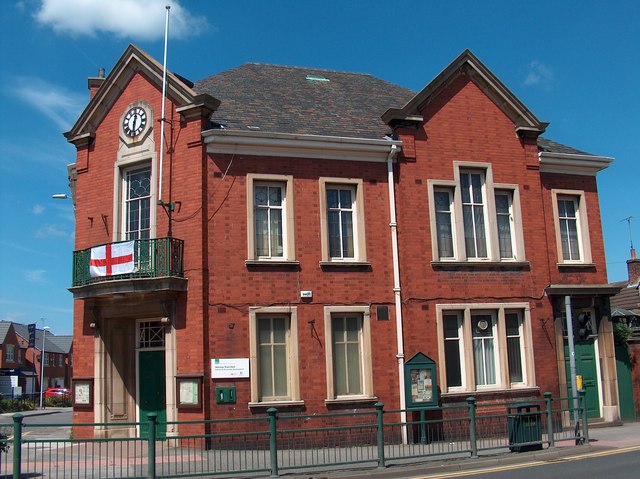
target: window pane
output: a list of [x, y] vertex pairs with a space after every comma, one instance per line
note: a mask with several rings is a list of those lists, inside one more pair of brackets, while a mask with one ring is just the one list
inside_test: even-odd
[[458, 315], [444, 315], [443, 320], [445, 343], [445, 358], [447, 387], [458, 387], [462, 386], [462, 377], [460, 357], [459, 324]]
[[502, 258], [513, 258], [511, 229], [510, 194], [495, 194], [496, 211], [496, 215], [498, 235], [500, 256]]
[[274, 396], [283, 397], [288, 396], [287, 365], [287, 351], [286, 344], [275, 344], [273, 347], [273, 352], [274, 362], [273, 367], [274, 373]]
[[124, 176], [125, 185], [124, 189], [125, 195], [124, 201], [125, 233], [125, 239], [132, 239], [149, 238], [150, 221], [151, 207], [150, 209], [151, 181], [151, 170], [148, 166], [141, 169], [133, 170], [126, 172]]
[[260, 398], [285, 398], [289, 396], [288, 386], [289, 382], [288, 369], [288, 348], [287, 341], [288, 319], [283, 317], [264, 317], [257, 320], [258, 332], [257, 336], [258, 350]]
[[329, 256], [332, 258], [354, 258], [354, 229], [353, 218], [354, 210], [353, 199], [356, 191], [350, 187], [344, 187], [340, 188], [334, 187], [326, 189], [327, 205], [327, 228], [329, 247]]
[[282, 186], [260, 185], [254, 185], [254, 196], [255, 248], [257, 257], [284, 257], [283, 218], [283, 200], [284, 190]]
[[257, 256], [268, 256], [269, 252], [268, 219], [268, 211], [265, 209], [257, 209], [254, 214], [255, 220], [255, 244]]
[[496, 384], [494, 345], [494, 336], [493, 338], [494, 328], [493, 319], [491, 315], [473, 315], [472, 320], [473, 348], [474, 352], [474, 362], [476, 386]]
[[483, 206], [474, 206], [474, 212], [475, 230], [477, 250], [477, 257], [486, 257], [487, 255], [486, 243], [485, 226], [484, 219]]
[[330, 211], [328, 214], [328, 225], [329, 243], [330, 257], [339, 257], [341, 253], [340, 221], [340, 217], [338, 212], [334, 211]]
[[436, 219], [436, 224], [438, 248], [438, 253], [439, 257], [453, 257], [453, 236], [451, 214], [451, 207], [450, 192], [436, 191], [434, 194], [435, 199]]
[[271, 210], [271, 216], [270, 220], [271, 246], [270, 256], [276, 256], [280, 257], [283, 256], [283, 248], [282, 225], [282, 210]]
[[347, 344], [347, 363], [348, 367], [347, 371], [348, 379], [348, 389], [346, 394], [362, 394], [361, 384], [360, 363], [360, 345], [356, 342]]
[[558, 210], [563, 260], [576, 261], [580, 260], [580, 252], [578, 230], [578, 218], [576, 212], [577, 201], [572, 198], [568, 199], [562, 199], [558, 198]]
[[273, 377], [272, 373], [273, 369], [273, 364], [272, 351], [268, 344], [264, 345], [261, 345], [259, 349], [259, 358], [260, 380], [260, 397], [270, 397], [274, 396], [273, 385]]
[[336, 317], [332, 318], [334, 384], [335, 394], [339, 396], [361, 394], [363, 393], [361, 368], [362, 368], [362, 359], [360, 338], [361, 318], [356, 316], [351, 316], [347, 317]]
[[342, 256], [348, 258], [354, 257], [353, 231], [352, 214], [350, 211], [342, 211], [342, 240], [343, 252]]
[[338, 196], [338, 190], [334, 189], [327, 189], [326, 191], [327, 203], [327, 207], [330, 208], [337, 208], [339, 207]]
[[510, 383], [518, 383], [523, 382], [522, 359], [522, 343], [520, 314], [516, 313], [506, 313], [505, 317], [507, 338], [507, 351], [508, 357], [509, 379]]

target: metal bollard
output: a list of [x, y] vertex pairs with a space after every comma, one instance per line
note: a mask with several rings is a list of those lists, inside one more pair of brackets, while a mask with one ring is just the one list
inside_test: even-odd
[[18, 413], [13, 416], [13, 423], [14, 421], [13, 430], [13, 479], [21, 479], [21, 465], [22, 432], [24, 415]]
[[377, 437], [378, 459], [378, 468], [385, 468], [384, 436], [384, 424], [383, 413], [384, 415], [383, 407], [384, 407], [383, 403], [377, 402], [374, 406], [376, 410], [377, 428]]
[[549, 443], [549, 448], [555, 448], [555, 442], [553, 426], [553, 420], [552, 397], [552, 392], [545, 392], [544, 395], [546, 403], [547, 430], [548, 441]]
[[467, 400], [469, 412], [470, 428], [469, 433], [470, 437], [471, 455], [473, 457], [477, 457], [476, 427], [476, 399], [473, 397], [469, 397], [465, 400]]
[[279, 477], [278, 463], [277, 452], [277, 408], [268, 408], [267, 412], [269, 416], [270, 446], [270, 452], [271, 478]]
[[147, 415], [148, 421], [148, 470], [147, 479], [156, 479], [156, 437], [157, 413], [150, 413]]

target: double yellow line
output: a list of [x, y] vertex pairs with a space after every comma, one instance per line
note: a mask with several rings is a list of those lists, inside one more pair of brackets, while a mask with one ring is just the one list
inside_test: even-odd
[[437, 473], [429, 475], [415, 476], [407, 479], [444, 479], [460, 477], [476, 474], [485, 474], [497, 472], [513, 470], [531, 467], [536, 467], [559, 462], [566, 462], [589, 458], [612, 455], [636, 451], [640, 451], [640, 446], [633, 446], [624, 448], [595, 452], [591, 452], [584, 454], [560, 457], [542, 461], [532, 461], [523, 463], [508, 465], [451, 472], [449, 473]]

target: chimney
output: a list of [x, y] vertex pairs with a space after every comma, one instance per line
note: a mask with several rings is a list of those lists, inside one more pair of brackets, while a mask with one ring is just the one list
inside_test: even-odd
[[628, 274], [628, 278], [630, 283], [636, 282], [640, 276], [640, 259], [637, 258], [635, 249], [631, 247], [631, 259], [627, 260]]
[[90, 99], [92, 99], [95, 95], [105, 80], [105, 69], [100, 67], [97, 77], [88, 77], [88, 87], [90, 91]]

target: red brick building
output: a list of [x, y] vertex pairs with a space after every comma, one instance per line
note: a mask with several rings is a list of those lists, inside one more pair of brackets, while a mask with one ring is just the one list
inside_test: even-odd
[[162, 65], [131, 45], [106, 78], [89, 78], [91, 100], [67, 137], [79, 150], [70, 174], [77, 219], [74, 276], [75, 419], [123, 424], [120, 434], [137, 434], [128, 424], [155, 410], [167, 421], [263, 414], [267, 407], [314, 413], [383, 403], [390, 408], [404, 408], [412, 385], [404, 382], [405, 361], [420, 351], [436, 362], [442, 402], [455, 402], [472, 394], [480, 399], [540, 397], [544, 391], [567, 395], [563, 325], [567, 314], [588, 313], [584, 346], [597, 368], [590, 384], [590, 415], [608, 420], [618, 418], [608, 297], [617, 290], [607, 285], [595, 175], [612, 161], [540, 138], [546, 127], [468, 50], [417, 94], [368, 75], [250, 63], [194, 83], [169, 72], [163, 123]]

